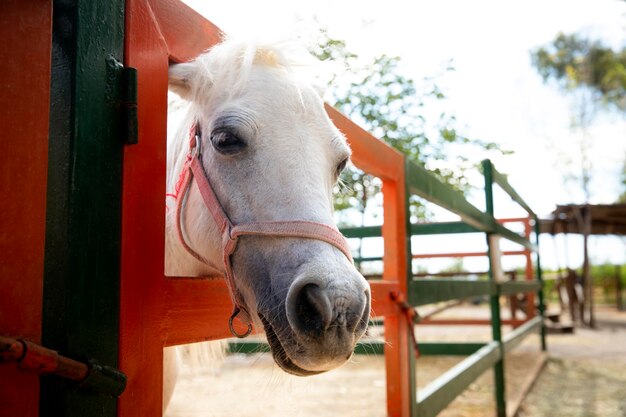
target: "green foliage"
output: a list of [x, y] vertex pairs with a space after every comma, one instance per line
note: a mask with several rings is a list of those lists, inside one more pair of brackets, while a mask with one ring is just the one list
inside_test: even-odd
[[533, 64], [544, 79], [556, 81], [560, 87], [566, 90], [574, 90], [587, 87], [592, 90], [597, 101], [620, 111], [626, 111], [626, 48], [619, 50], [614, 50], [597, 41], [592, 41], [575, 34], [567, 35], [560, 33], [552, 43], [531, 52]]
[[[617, 266], [612, 264], [591, 265], [591, 275], [596, 292], [594, 290], [594, 298], [597, 302], [607, 304], [614, 304], [616, 295], [616, 286]], [[626, 265], [622, 265], [619, 267], [620, 271], [619, 278], [622, 284], [622, 288], [626, 288]]]
[[446, 267], [441, 268], [439, 272], [448, 272], [455, 273], [465, 271], [466, 269], [464, 266], [464, 259], [462, 258], [453, 258]]
[[[580, 174], [572, 177], [579, 180], [587, 202], [590, 198], [590, 186], [592, 169], [589, 150], [591, 140], [588, 129], [599, 109], [616, 111], [620, 113], [626, 112], [626, 47], [619, 50], [613, 50], [599, 41], [593, 41], [576, 34], [566, 35], [561, 33], [549, 44], [531, 51], [532, 63], [546, 82], [554, 82], [565, 92], [571, 94], [576, 110], [572, 120], [572, 128], [580, 129], [581, 137], [579, 144], [581, 161]], [[626, 199], [626, 195], [622, 195], [621, 199]]]
[[[590, 272], [593, 282], [593, 284], [596, 289], [594, 293], [594, 298], [596, 302], [607, 303], [613, 303], [615, 299], [615, 279], [618, 267], [620, 272], [620, 280], [624, 289], [624, 295], [626, 298], [626, 264], [620, 265], [605, 263], [602, 264], [592, 264]], [[557, 282], [555, 279], [544, 280], [544, 292], [549, 302], [558, 303], [558, 295], [555, 287]], [[543, 269], [544, 276], [558, 276], [557, 271], [549, 269]], [[579, 268], [575, 268], [578, 275], [582, 277], [582, 266]], [[562, 269], [561, 276], [567, 274]]]
[[[328, 101], [375, 136], [401, 152], [414, 162], [427, 167], [448, 184], [466, 193], [470, 187], [465, 174], [466, 170], [475, 169], [478, 161], [470, 161], [461, 149], [472, 146], [491, 151], [501, 152], [496, 144], [471, 139], [463, 135], [459, 130], [454, 116], [444, 112], [438, 114], [427, 107], [445, 101], [446, 96], [432, 79], [424, 79], [419, 90], [415, 82], [403, 73], [400, 57], [380, 55], [371, 62], [363, 64], [357, 55], [348, 51], [345, 41], [332, 39], [323, 30], [318, 45], [311, 52], [321, 60], [332, 60], [341, 67], [329, 84], [332, 96]], [[336, 193], [335, 210], [357, 209], [362, 215], [362, 224], [366, 207], [380, 192], [381, 182], [354, 167], [348, 167], [341, 176], [340, 186]], [[427, 217], [429, 213], [421, 201], [414, 197], [410, 206], [413, 219]], [[446, 71], [454, 70], [450, 66]]]
[[617, 203], [621, 203], [626, 204], [626, 161], [625, 159], [624, 164], [622, 169], [621, 178], [621, 186], [622, 192], [617, 201]]

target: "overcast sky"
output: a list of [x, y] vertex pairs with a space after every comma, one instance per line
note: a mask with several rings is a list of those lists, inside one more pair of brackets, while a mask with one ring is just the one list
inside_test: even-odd
[[[186, 0], [187, 3], [229, 34], [240, 36], [271, 38], [310, 34], [320, 25], [327, 27], [332, 37], [346, 40], [350, 49], [365, 57], [384, 54], [401, 56], [407, 73], [418, 83], [424, 77], [439, 74], [449, 61], [456, 70], [438, 79], [448, 98], [448, 110], [456, 116], [462, 131], [465, 135], [499, 143], [515, 153], [494, 161], [499, 170], [509, 175], [509, 181], [540, 215], [548, 215], [557, 204], [583, 202], [583, 194], [575, 183], [564, 183], [563, 176], [568, 171], [564, 161], [571, 160], [574, 166], [580, 163], [579, 136], [570, 129], [571, 107], [568, 100], [555, 88], [544, 84], [531, 65], [529, 52], [532, 48], [548, 43], [560, 32], [579, 32], [617, 47], [626, 46], [626, 1], [617, 0], [485, 1], [455, 1], [449, 0], [410, 2], [397, 0], [377, 1], [281, 1], [277, 0], [213, 2]], [[593, 167], [591, 189], [593, 203], [613, 203], [619, 193], [619, 174], [626, 155], [626, 118], [618, 114], [599, 118], [591, 130], [593, 140], [590, 152]], [[626, 250], [620, 239], [597, 239], [593, 242], [594, 256], [599, 261], [609, 260], [623, 262]], [[548, 263], [554, 263], [553, 244], [544, 247]], [[506, 199], [500, 199], [495, 203], [508, 209]]]

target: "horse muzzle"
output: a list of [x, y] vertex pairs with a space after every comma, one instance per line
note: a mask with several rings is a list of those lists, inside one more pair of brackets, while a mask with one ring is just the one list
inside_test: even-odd
[[[293, 364], [305, 371], [318, 373], [333, 369], [345, 363], [351, 356], [356, 343], [366, 330], [370, 314], [370, 288], [366, 280], [354, 270], [349, 276], [339, 280], [336, 274], [304, 273], [297, 277], [290, 286], [285, 302], [285, 312], [289, 327], [276, 336], [283, 352]], [[272, 327], [269, 333], [276, 332]]]

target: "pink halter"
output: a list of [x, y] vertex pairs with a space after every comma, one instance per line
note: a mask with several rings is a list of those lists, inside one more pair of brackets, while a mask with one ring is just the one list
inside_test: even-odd
[[[182, 228], [182, 204], [194, 178], [206, 206], [219, 228], [222, 238], [223, 261], [226, 281], [234, 307], [233, 312], [229, 320], [229, 327], [232, 334], [237, 337], [244, 338], [252, 332], [251, 316], [245, 307], [244, 300], [236, 287], [232, 268], [231, 257], [235, 250], [240, 236], [249, 235], [305, 238], [323, 241], [336, 247], [352, 262], [350, 249], [345, 238], [335, 227], [320, 223], [307, 221], [298, 221], [256, 222], [237, 225], [233, 225], [220, 203], [207, 177], [201, 162], [200, 140], [197, 127], [197, 121], [193, 123], [189, 133], [190, 147], [185, 164], [176, 185], [176, 226], [178, 238], [186, 251], [199, 261], [210, 266], [216, 267], [191, 248], [185, 239]], [[233, 320], [243, 311], [249, 327], [246, 332], [242, 334], [237, 333], [233, 326]]]

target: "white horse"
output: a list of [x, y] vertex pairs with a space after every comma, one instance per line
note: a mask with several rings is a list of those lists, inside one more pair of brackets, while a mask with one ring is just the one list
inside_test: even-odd
[[[300, 376], [313, 375], [336, 368], [348, 360], [357, 341], [366, 329], [370, 311], [370, 286], [354, 267], [342, 237], [338, 237], [332, 218], [332, 189], [351, 154], [345, 138], [328, 118], [318, 91], [298, 71], [299, 51], [279, 44], [262, 46], [228, 40], [189, 62], [170, 66], [169, 88], [190, 104], [177, 132], [168, 142], [167, 189], [173, 197], [168, 204], [166, 247], [166, 268], [168, 275], [207, 276], [230, 276], [231, 295], [243, 318], [266, 333], [274, 360], [285, 372]], [[229, 238], [214, 211], [217, 206], [234, 228], [280, 228], [279, 232], [243, 233], [233, 253], [224, 255]], [[165, 350], [164, 401], [165, 406], [173, 390], [177, 366], [172, 350]], [[191, 176], [187, 154], [196, 155], [202, 169], [193, 172], [193, 179], [185, 186], [185, 175]], [[203, 187], [197, 177], [205, 173], [209, 185]], [[203, 193], [213, 193], [217, 203], [208, 202]]]

